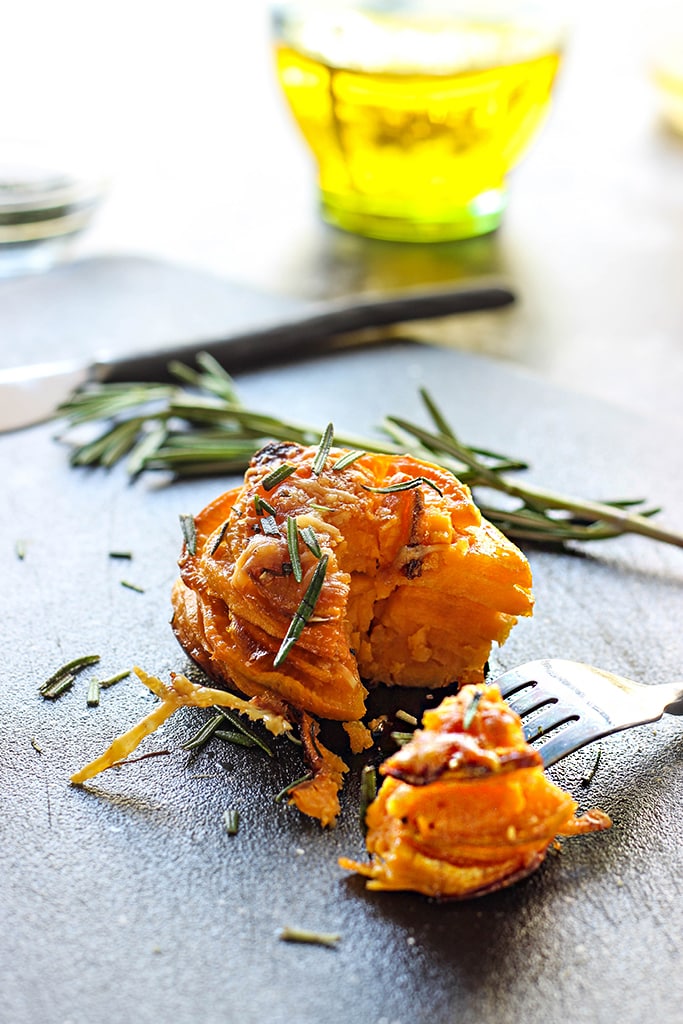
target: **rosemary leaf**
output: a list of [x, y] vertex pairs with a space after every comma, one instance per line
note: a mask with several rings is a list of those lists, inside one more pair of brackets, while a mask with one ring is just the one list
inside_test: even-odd
[[125, 588], [141, 594], [145, 593], [144, 588], [139, 585], [125, 579], [120, 579], [120, 585]]
[[100, 681], [96, 678], [90, 679], [86, 700], [87, 707], [95, 707], [99, 705], [100, 699]]
[[254, 747], [258, 746], [255, 740], [241, 732], [234, 730], [217, 729], [214, 734], [216, 738], [222, 741], [245, 747]]
[[100, 662], [100, 655], [85, 655], [72, 660], [60, 667], [46, 680], [40, 685], [40, 692], [44, 694], [44, 691], [49, 689], [66, 677], [73, 676], [85, 668]]
[[118, 682], [130, 676], [130, 670], [124, 670], [105, 679], [99, 681], [99, 685], [100, 689], [105, 689], [114, 685]]
[[215, 710], [221, 714], [224, 720], [228, 722], [240, 733], [250, 740], [251, 744], [257, 746], [267, 754], [272, 757], [274, 756], [274, 751], [259, 735], [241, 720], [239, 714], [231, 712], [229, 709], [216, 707]]
[[336, 933], [319, 932], [295, 927], [287, 926], [280, 931], [279, 938], [283, 941], [298, 943], [320, 945], [331, 948], [336, 947], [341, 938], [340, 934]]
[[305, 544], [314, 556], [319, 559], [322, 554], [317, 536], [312, 526], [308, 525], [299, 530], [300, 535]]
[[324, 582], [329, 557], [326, 553], [318, 562], [308, 587], [294, 615], [277, 654], [274, 660], [274, 667], [277, 667], [284, 662], [290, 651], [302, 633], [303, 629], [313, 613]]
[[278, 539], [281, 535], [274, 516], [272, 514], [264, 517], [260, 520], [261, 529], [264, 534], [268, 536], [278, 537]]
[[470, 703], [467, 708], [463, 717], [463, 731], [467, 732], [471, 727], [479, 704], [483, 695], [483, 691], [476, 691], [473, 695]]
[[49, 686], [42, 688], [40, 692], [44, 699], [52, 700], [56, 699], [72, 688], [75, 678], [75, 674], [68, 674], [55, 681]]
[[216, 713], [213, 717], [203, 724], [199, 729], [189, 740], [182, 744], [182, 749], [186, 751], [195, 751], [204, 747], [220, 727], [223, 721], [223, 715]]
[[233, 836], [238, 835], [240, 821], [239, 817], [239, 813], [237, 809], [232, 808], [225, 811], [223, 817], [226, 831], [228, 835]]
[[404, 481], [383, 487], [378, 487], [362, 484], [363, 489], [373, 493], [385, 494], [401, 492], [416, 488], [422, 485], [428, 485], [442, 496], [442, 490], [429, 478], [421, 476]]
[[196, 555], [197, 545], [197, 536], [195, 519], [193, 515], [182, 513], [179, 517], [181, 528], [188, 553], [192, 556]]
[[302, 581], [303, 575], [298, 542], [298, 534], [296, 517], [287, 515], [287, 539], [288, 549], [292, 570], [295, 580], [299, 583]]
[[334, 440], [334, 428], [332, 423], [329, 423], [326, 428], [323, 434], [315, 457], [312, 466], [312, 471], [315, 476], [319, 476], [325, 465]]
[[289, 795], [295, 789], [306, 782], [310, 781], [313, 777], [313, 772], [310, 771], [285, 786], [274, 798], [274, 802], [279, 803]]
[[268, 503], [266, 499], [257, 494], [254, 499], [255, 512], [260, 515], [264, 512], [270, 515], [275, 515], [276, 509]]
[[413, 715], [401, 709], [396, 711], [395, 716], [398, 719], [410, 725], [414, 726], [418, 726], [418, 719]]
[[367, 832], [367, 826], [366, 817], [369, 806], [375, 800], [377, 793], [377, 772], [375, 767], [371, 765], [365, 765], [361, 771], [359, 816], [362, 830], [364, 834]]
[[337, 459], [332, 467], [332, 471], [336, 472], [345, 468], [367, 453], [363, 450], [356, 449], [348, 451]]
[[270, 491], [289, 476], [296, 472], [296, 467], [288, 463], [282, 463], [262, 480], [261, 485], [265, 491]]

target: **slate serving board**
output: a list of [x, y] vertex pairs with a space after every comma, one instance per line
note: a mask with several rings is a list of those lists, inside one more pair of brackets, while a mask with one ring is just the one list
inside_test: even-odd
[[[232, 479], [167, 485], [149, 476], [130, 486], [123, 472], [74, 472], [50, 425], [0, 438], [2, 737], [0, 741], [0, 1019], [15, 1024], [38, 1020], [66, 1024], [269, 1022], [273, 1024], [437, 1024], [523, 1020], [532, 1024], [660, 1021], [679, 1024], [683, 1002], [682, 826], [683, 722], [672, 718], [604, 741], [598, 771], [587, 789], [580, 780], [595, 761], [595, 751], [582, 751], [551, 772], [584, 806], [601, 806], [615, 819], [611, 832], [568, 841], [531, 878], [509, 890], [470, 902], [439, 905], [412, 894], [371, 894], [337, 867], [338, 855], [362, 856], [356, 777], [346, 786], [339, 826], [325, 832], [273, 798], [300, 771], [295, 748], [283, 742], [276, 758], [213, 744], [191, 763], [180, 747], [203, 719], [197, 710], [179, 712], [142, 749], [172, 751], [99, 776], [84, 789], [69, 786], [69, 775], [153, 706], [142, 686], [131, 677], [103, 693], [99, 708], [85, 707], [86, 678], [55, 704], [39, 697], [38, 686], [54, 669], [76, 655], [99, 653], [103, 675], [137, 664], [160, 676], [190, 667], [169, 630], [169, 595], [180, 545], [179, 513], [197, 511]], [[417, 386], [428, 386], [465, 439], [527, 457], [534, 481], [595, 497], [649, 496], [665, 507], [661, 520], [683, 528], [683, 481], [669, 470], [676, 445], [667, 428], [547, 386], [535, 378], [474, 356], [401, 342], [335, 354], [239, 377], [245, 401], [319, 424], [370, 431], [387, 411], [421, 418]], [[534, 619], [520, 624], [493, 660], [497, 668], [552, 654], [582, 660], [655, 684], [683, 674], [683, 552], [632, 536], [564, 554], [530, 548], [537, 603]], [[283, 943], [277, 933], [286, 924], [341, 933], [336, 949]], [[77, 348], [87, 336], [74, 308], [58, 331]], [[227, 807], [238, 807], [242, 824], [237, 837], [227, 836], [221, 816]], [[31, 357], [44, 358], [49, 335], [35, 336]], [[129, 342], [111, 316], [107, 324], [118, 345]], [[125, 563], [108, 555], [115, 549], [133, 553]], [[143, 594], [123, 586], [124, 579], [143, 588]]]

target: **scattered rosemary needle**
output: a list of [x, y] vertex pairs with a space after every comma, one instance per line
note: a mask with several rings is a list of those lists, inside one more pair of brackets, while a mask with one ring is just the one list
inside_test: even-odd
[[417, 488], [422, 485], [427, 485], [441, 495], [442, 492], [438, 485], [428, 478], [423, 476], [418, 477], [399, 482], [395, 484], [382, 487], [378, 487], [362, 484], [363, 489], [373, 493], [386, 494], [395, 493]]
[[287, 517], [287, 538], [288, 550], [293, 573], [295, 580], [299, 583], [302, 581], [303, 575], [300, 557], [298, 539], [298, 533], [296, 517], [289, 515]]
[[361, 827], [364, 835], [367, 831], [366, 817], [369, 806], [375, 800], [377, 793], [377, 772], [375, 767], [371, 765], [365, 765], [361, 771], [359, 815]]
[[582, 787], [587, 788], [591, 783], [597, 771], [602, 755], [602, 749], [598, 748], [597, 754], [591, 768], [581, 777], [580, 783]]
[[312, 466], [312, 471], [315, 476], [319, 476], [324, 468], [332, 446], [334, 438], [334, 428], [332, 423], [329, 423], [326, 428], [323, 434], [315, 457]]
[[109, 552], [109, 557], [113, 559], [126, 560], [132, 560], [133, 557], [132, 552], [128, 551], [118, 550], [114, 550]]
[[32, 737], [30, 741], [33, 748], [37, 753], [42, 754], [43, 752], [42, 748], [39, 744], [35, 737]]
[[122, 680], [130, 676], [130, 670], [124, 670], [104, 679], [99, 680], [99, 685], [100, 689], [105, 689], [110, 687]]
[[76, 674], [85, 668], [100, 662], [100, 655], [86, 655], [74, 659], [63, 665], [59, 668], [46, 680], [41, 685], [39, 690], [42, 695], [51, 697], [55, 696], [54, 689], [60, 689], [56, 696], [65, 691], [58, 688], [65, 679], [71, 679], [70, 686], [73, 682]]
[[145, 592], [143, 587], [139, 585], [129, 581], [125, 579], [120, 579], [120, 585], [125, 588], [141, 594]]
[[300, 777], [287, 784], [274, 798], [274, 802], [279, 803], [288, 796], [291, 792], [304, 783], [310, 781], [313, 777], [313, 773], [309, 771]]
[[287, 942], [307, 944], [320, 945], [330, 948], [336, 947], [342, 935], [336, 933], [332, 933], [313, 931], [296, 927], [287, 926], [283, 928], [279, 935], [280, 939]]
[[15, 542], [15, 552], [17, 559], [23, 561], [26, 556], [26, 545], [24, 541], [20, 539]]
[[410, 725], [417, 726], [418, 724], [418, 719], [413, 715], [401, 709], [396, 711], [395, 716], [398, 719], [405, 722]]
[[473, 695], [470, 703], [467, 708], [463, 717], [463, 730], [468, 731], [472, 724], [479, 704], [483, 695], [483, 691], [476, 691]]
[[196, 554], [197, 536], [195, 519], [193, 515], [189, 514], [180, 514], [179, 519], [185, 543], [189, 554], [193, 556]]
[[240, 821], [239, 817], [239, 813], [237, 809], [227, 809], [224, 813], [223, 817], [226, 831], [228, 835], [233, 836], [238, 835]]
[[[57, 413], [71, 427], [89, 423], [102, 423], [102, 434], [86, 444], [72, 444], [71, 464], [79, 466], [108, 466], [138, 450], [133, 477], [144, 471], [169, 471], [176, 477], [243, 472], [253, 454], [270, 440], [320, 445], [321, 429], [245, 407], [229, 374], [205, 352], [197, 356], [198, 370], [176, 362], [168, 368], [180, 383], [170, 386], [159, 383], [91, 384], [75, 392]], [[633, 533], [667, 544], [683, 547], [683, 533], [662, 527], [651, 520], [660, 511], [641, 500], [598, 501], [566, 495], [522, 482], [519, 475], [529, 467], [523, 460], [462, 443], [431, 395], [423, 388], [420, 393], [432, 429], [389, 415], [381, 424], [382, 438], [369, 438], [335, 432], [335, 444], [351, 450], [331, 467], [338, 470], [364, 453], [408, 454], [442, 466], [471, 488], [483, 515], [513, 539], [562, 546], [572, 541], [591, 542]], [[263, 482], [268, 490], [294, 471], [285, 462]], [[149, 432], [163, 426], [163, 437], [151, 451], [145, 450]], [[492, 501], [491, 492], [504, 495], [502, 503]], [[486, 488], [486, 500], [481, 500], [475, 489]]]
[[89, 683], [86, 701], [87, 707], [95, 707], [99, 705], [101, 684], [97, 678], [92, 678]]
[[203, 724], [189, 740], [182, 744], [182, 749], [186, 751], [198, 750], [205, 746], [224, 721], [223, 717], [220, 713], [216, 713], [213, 717]]
[[316, 558], [321, 558], [322, 554], [319, 542], [316, 533], [312, 526], [308, 525], [299, 530], [300, 535], [305, 544]]
[[287, 463], [283, 463], [261, 480], [261, 485], [265, 491], [269, 491], [273, 489], [288, 477], [296, 472], [296, 467]]
[[323, 585], [328, 563], [328, 555], [323, 555], [318, 562], [310, 582], [300, 604], [297, 609], [274, 660], [274, 666], [277, 667], [284, 662], [290, 651], [300, 636], [306, 624], [312, 615]]

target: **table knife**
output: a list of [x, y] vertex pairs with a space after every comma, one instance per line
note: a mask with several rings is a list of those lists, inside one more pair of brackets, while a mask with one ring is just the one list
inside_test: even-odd
[[505, 285], [487, 284], [402, 291], [398, 294], [358, 297], [312, 306], [303, 314], [279, 319], [276, 323], [211, 339], [197, 339], [151, 351], [124, 355], [98, 354], [90, 362], [66, 361], [45, 363], [0, 370], [0, 432], [22, 429], [53, 417], [61, 404], [78, 388], [91, 382], [168, 380], [168, 363], [173, 360], [190, 361], [200, 351], [208, 351], [232, 374], [257, 368], [265, 364], [314, 354], [331, 345], [342, 343], [344, 336], [366, 329], [460, 313], [500, 308], [513, 303], [515, 296]]

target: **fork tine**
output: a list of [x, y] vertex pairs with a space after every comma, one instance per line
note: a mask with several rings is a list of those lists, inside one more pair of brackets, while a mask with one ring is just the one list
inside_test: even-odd
[[560, 726], [573, 721], [578, 721], [580, 716], [575, 708], [556, 699], [529, 721], [524, 723], [524, 734], [528, 742], [534, 739], [539, 739]]
[[[579, 749], [588, 743], [601, 738], [601, 735], [597, 735], [594, 727], [589, 723], [578, 719], [570, 726], [538, 745], [538, 749], [542, 757], [544, 767], [548, 768], [560, 760]], [[610, 730], [606, 729], [602, 735], [609, 735]]]
[[507, 671], [495, 679], [495, 683], [504, 699], [508, 700], [509, 697], [517, 691], [530, 685], [535, 683], [534, 675], [535, 667], [541, 664], [537, 662], [531, 662], [518, 668], [514, 668]]

